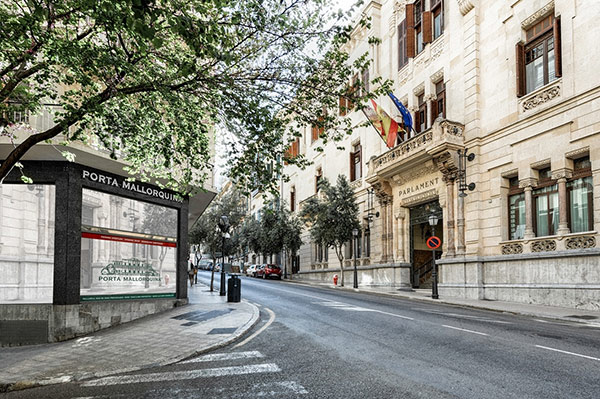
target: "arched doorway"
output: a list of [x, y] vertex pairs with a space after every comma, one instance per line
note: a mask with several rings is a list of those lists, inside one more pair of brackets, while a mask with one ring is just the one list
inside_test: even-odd
[[[426, 240], [431, 237], [433, 232], [429, 222], [429, 215], [434, 214], [439, 218], [438, 223], [435, 227], [435, 235], [443, 241], [443, 230], [442, 209], [438, 200], [437, 200], [409, 208], [410, 214], [410, 252], [411, 274], [411, 283], [413, 288], [418, 288], [429, 284], [431, 277], [431, 273], [433, 265], [432, 259], [433, 251], [426, 246]], [[436, 259], [440, 258], [442, 254], [441, 248], [436, 253]]]

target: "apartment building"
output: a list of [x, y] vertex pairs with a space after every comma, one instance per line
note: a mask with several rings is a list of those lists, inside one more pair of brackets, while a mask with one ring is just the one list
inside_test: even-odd
[[[368, 80], [380, 76], [394, 81], [393, 93], [411, 112], [415, 130], [402, 136], [390, 150], [371, 127], [358, 129], [341, 143], [345, 151], [335, 150], [339, 144], [326, 144], [323, 153], [315, 149], [320, 145], [319, 132], [308, 125], [293, 150], [308, 157], [314, 163], [303, 171], [293, 166], [285, 167], [291, 181], [281, 184], [282, 197], [295, 212], [316, 192], [318, 179], [327, 178], [333, 181], [342, 173], [351, 180], [361, 211], [362, 230], [358, 246], [359, 284], [407, 289], [426, 286], [431, 277], [432, 253], [424, 243], [434, 234], [442, 239], [441, 255], [437, 262], [440, 273], [439, 295], [545, 304], [598, 310], [600, 306], [600, 252], [598, 245], [600, 222], [600, 84], [598, 48], [600, 30], [593, 20], [600, 12], [600, 3], [581, 0], [392, 0], [368, 2], [363, 12], [371, 18], [371, 28], [357, 26], [346, 49], [354, 59], [367, 51], [372, 60], [371, 68], [355, 78]], [[327, 281], [340, 272], [334, 252], [311, 242], [307, 230], [300, 253], [298, 278]], [[390, 98], [375, 100], [398, 121], [403, 120]], [[428, 220], [434, 213], [439, 221], [434, 231]], [[364, 120], [362, 112], [350, 111], [355, 121]], [[380, 44], [368, 44], [371, 35], [381, 39]], [[349, 267], [345, 281], [353, 279]]]

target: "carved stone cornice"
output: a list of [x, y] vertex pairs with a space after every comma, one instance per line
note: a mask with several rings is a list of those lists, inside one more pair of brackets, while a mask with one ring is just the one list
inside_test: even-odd
[[576, 150], [570, 151], [565, 154], [565, 157], [571, 159], [576, 159], [582, 156], [588, 155], [589, 153], [589, 146], [585, 146]]
[[458, 160], [454, 153], [455, 152], [445, 151], [444, 152], [437, 154], [433, 159], [437, 167], [442, 173], [444, 177], [448, 176], [448, 178], [455, 176], [458, 171]]
[[436, 83], [442, 80], [443, 80], [443, 68], [442, 68], [432, 75], [431, 75], [430, 79], [432, 83]]
[[551, 165], [551, 160], [550, 158], [546, 158], [546, 159], [538, 161], [535, 162], [530, 164], [530, 167], [533, 169], [542, 169]]
[[413, 168], [406, 172], [395, 175], [392, 178], [394, 182], [398, 185], [404, 185], [410, 181], [415, 180], [421, 177], [430, 175], [435, 173], [438, 170], [434, 164], [429, 164], [431, 165], [420, 168]]
[[424, 83], [421, 83], [413, 89], [413, 93], [417, 96], [423, 93], [424, 91]]
[[474, 3], [473, 5], [474, 0], [457, 0], [461, 14], [464, 16], [465, 15], [474, 8]]
[[526, 30], [530, 28], [541, 19], [548, 15], [554, 10], [555, 4], [554, 0], [552, 0], [540, 9], [520, 23], [522, 28], [522, 29]]
[[426, 202], [439, 196], [437, 187], [425, 192], [409, 197], [402, 199], [401, 204], [404, 207], [409, 207], [415, 205], [419, 203]]
[[393, 195], [391, 185], [386, 180], [379, 179], [371, 184], [375, 192], [376, 197], [379, 199], [380, 203], [386, 203], [390, 201]]

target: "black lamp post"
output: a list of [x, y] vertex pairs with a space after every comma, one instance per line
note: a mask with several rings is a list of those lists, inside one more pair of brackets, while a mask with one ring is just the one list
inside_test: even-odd
[[[433, 249], [432, 270], [432, 277], [433, 281], [432, 288], [432, 299], [439, 299], [438, 292], [438, 280], [436, 260], [436, 251], [437, 250]], [[432, 228], [432, 236], [435, 236], [435, 227], [438, 222], [438, 216], [432, 212], [428, 219], [429, 223]]]
[[221, 297], [226, 295], [225, 276], [225, 251], [225, 241], [229, 227], [229, 222], [227, 216], [223, 215], [220, 218], [218, 225], [222, 235], [222, 261], [221, 268], [220, 289], [219, 293]]
[[354, 273], [354, 277], [353, 288], [357, 289], [358, 288], [357, 267], [357, 251], [358, 247], [357, 242], [359, 231], [356, 227], [352, 230], [353, 238], [354, 238], [353, 245], [353, 249], [354, 249], [353, 253]]

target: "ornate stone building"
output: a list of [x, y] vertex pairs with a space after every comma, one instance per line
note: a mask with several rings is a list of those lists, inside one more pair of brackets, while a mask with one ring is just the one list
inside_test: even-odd
[[[440, 295], [534, 303], [600, 310], [600, 250], [598, 246], [600, 223], [600, 99], [600, 60], [596, 44], [600, 39], [593, 17], [600, 14], [600, 3], [577, 0], [400, 0], [369, 2], [363, 11], [371, 18], [371, 28], [356, 27], [347, 49], [354, 58], [368, 51], [373, 61], [366, 76], [393, 79], [395, 96], [411, 111], [416, 130], [389, 150], [371, 127], [358, 130], [343, 143], [345, 151], [335, 151], [335, 145], [326, 145], [324, 153], [315, 150], [319, 140], [308, 126], [296, 149], [315, 163], [304, 171], [288, 166], [291, 181], [282, 185], [282, 196], [295, 209], [316, 192], [315, 182], [323, 176], [333, 180], [341, 173], [350, 177], [360, 205], [363, 229], [359, 245], [359, 284], [403, 288], [423, 286], [430, 279], [431, 255], [424, 241], [434, 233], [426, 219], [434, 212], [440, 220], [434, 232], [443, 241], [440, 268]], [[299, 261], [299, 278], [327, 281], [340, 270], [336, 257], [311, 242], [307, 232]], [[400, 122], [402, 118], [389, 98], [380, 98], [375, 101]], [[367, 44], [370, 36], [381, 38], [381, 44]], [[355, 111], [351, 116], [361, 121], [363, 114]], [[353, 279], [349, 267], [345, 281]]]

